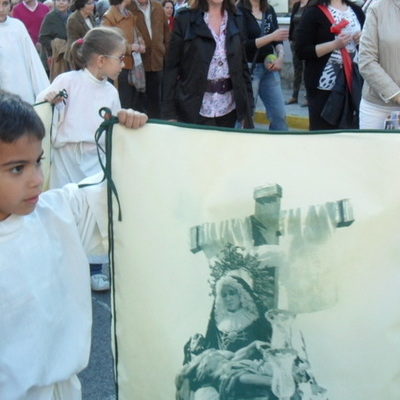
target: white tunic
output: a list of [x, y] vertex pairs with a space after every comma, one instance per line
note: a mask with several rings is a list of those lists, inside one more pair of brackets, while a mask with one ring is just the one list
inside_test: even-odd
[[[55, 383], [68, 380], [88, 364], [91, 334], [91, 295], [88, 263], [86, 253], [104, 252], [100, 232], [104, 231], [106, 220], [106, 198], [103, 184], [78, 190], [77, 185], [72, 184], [64, 188], [43, 193], [34, 212], [25, 216], [12, 215], [0, 223], [0, 400], [51, 400], [55, 394]], [[80, 399], [80, 395], [66, 399], [71, 400]]]
[[34, 104], [36, 95], [49, 85], [49, 81], [37, 51], [23, 23], [19, 20], [9, 17], [5, 21], [0, 23], [0, 88], [18, 95], [24, 100], [31, 104]]
[[52, 91], [58, 92], [64, 89], [68, 92], [68, 98], [63, 105], [61, 102], [57, 107], [61, 112], [57, 128], [57, 132], [56, 136], [52, 138], [54, 147], [60, 147], [68, 143], [77, 143], [84, 142], [95, 143], [94, 136], [95, 132], [103, 120], [98, 113], [102, 107], [108, 107], [115, 115], [121, 108], [118, 92], [114, 86], [105, 79], [101, 80], [94, 77], [87, 69], [83, 70], [66, 72], [57, 76], [50, 86], [40, 93], [37, 98], [38, 102], [43, 101], [46, 94]]
[[108, 107], [115, 116], [121, 108], [118, 92], [106, 79], [100, 80], [93, 76], [86, 68], [85, 70], [67, 72], [58, 76], [49, 87], [38, 95], [37, 101], [43, 101], [47, 93], [51, 91], [59, 92], [64, 89], [68, 92], [68, 97], [64, 103], [60, 103], [57, 107], [60, 113], [58, 121], [52, 133], [52, 143], [53, 151], [50, 178], [50, 188], [57, 188], [71, 182], [77, 182], [100, 171], [100, 167], [95, 142], [95, 132], [103, 120], [98, 111], [103, 107]]

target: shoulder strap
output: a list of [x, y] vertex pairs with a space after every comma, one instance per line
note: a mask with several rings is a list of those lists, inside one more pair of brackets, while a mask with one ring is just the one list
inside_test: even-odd
[[335, 22], [332, 15], [326, 6], [319, 4], [318, 3], [318, 7], [325, 15], [332, 24], [333, 26], [335, 23]]

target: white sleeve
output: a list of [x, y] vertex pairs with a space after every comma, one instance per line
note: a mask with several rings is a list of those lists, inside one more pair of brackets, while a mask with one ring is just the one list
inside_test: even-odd
[[26, 63], [29, 68], [30, 79], [32, 83], [33, 92], [35, 96], [40, 92], [49, 86], [50, 83], [41, 60], [35, 47], [28, 33], [25, 29], [21, 34], [23, 38], [24, 53], [26, 58]]
[[104, 174], [100, 173], [81, 181], [79, 185], [75, 184], [68, 184], [62, 189], [66, 194], [77, 225], [84, 249], [88, 255], [100, 256], [107, 253], [108, 243], [108, 225], [107, 202], [107, 186], [106, 181], [101, 182]]

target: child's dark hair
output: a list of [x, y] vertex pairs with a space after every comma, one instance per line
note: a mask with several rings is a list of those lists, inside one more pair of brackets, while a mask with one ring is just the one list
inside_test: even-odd
[[29, 135], [39, 140], [43, 139], [45, 135], [45, 129], [43, 123], [38, 115], [34, 110], [33, 106], [24, 101], [18, 96], [0, 89], [0, 142], [11, 143], [25, 135]]
[[72, 44], [70, 56], [71, 56], [71, 61], [76, 70], [81, 69], [86, 67], [89, 61], [94, 54], [99, 55], [111, 55], [121, 43], [125, 45], [125, 39], [122, 33], [118, 28], [108, 27], [98, 27], [90, 30], [85, 34], [84, 38], [79, 39]]

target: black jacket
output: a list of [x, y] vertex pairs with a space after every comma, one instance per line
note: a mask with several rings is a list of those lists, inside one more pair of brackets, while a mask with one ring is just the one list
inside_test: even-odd
[[[321, 75], [331, 54], [331, 52], [321, 57], [317, 57], [315, 49], [316, 45], [334, 40], [335, 35], [330, 32], [331, 23], [323, 12], [316, 5], [306, 7], [300, 20], [296, 35], [296, 52], [298, 57], [305, 60], [304, 81], [307, 90], [317, 89]], [[356, 15], [362, 28], [365, 20], [365, 16], [361, 8], [354, 4], [350, 5]]]
[[264, 35], [269, 34], [275, 31], [279, 28], [276, 12], [272, 6], [269, 6], [267, 11], [263, 13], [264, 25], [264, 31], [261, 33], [261, 28], [250, 10], [244, 7], [243, 2], [238, 2], [238, 9], [243, 13], [244, 33], [246, 40], [245, 44], [247, 57], [249, 63], [253, 63], [255, 55], [257, 55], [255, 62], [258, 63], [262, 63], [268, 54], [274, 53], [274, 48], [279, 44], [283, 44], [283, 41], [272, 42], [258, 49], [255, 44], [256, 39]]
[[[206, 87], [208, 70], [215, 50], [216, 45], [211, 32], [204, 21], [204, 14], [201, 10], [181, 9], [176, 17], [173, 31], [171, 35], [166, 58], [163, 81], [162, 115], [164, 119], [176, 119], [181, 122], [192, 123], [197, 123], [204, 93]], [[238, 11], [233, 14], [229, 13], [228, 18], [226, 40], [227, 58], [230, 76], [232, 82], [238, 120], [242, 120], [246, 115], [250, 115], [252, 111], [252, 90], [242, 34], [242, 15]]]

